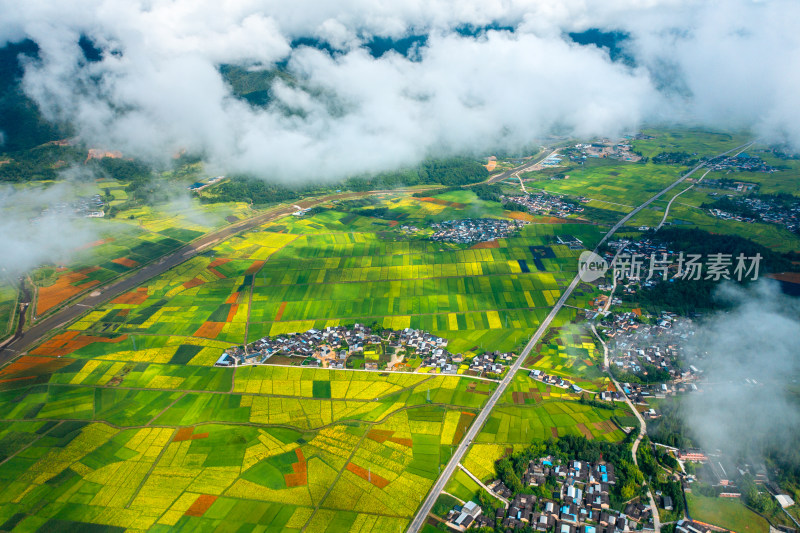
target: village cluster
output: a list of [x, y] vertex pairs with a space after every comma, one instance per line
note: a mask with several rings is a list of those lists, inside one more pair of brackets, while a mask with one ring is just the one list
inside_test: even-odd
[[99, 218], [104, 216], [104, 210], [105, 202], [100, 194], [95, 194], [91, 196], [79, 198], [71, 202], [59, 202], [47, 208], [43, 209], [38, 218], [43, 218], [54, 214], [88, 218]]
[[775, 172], [777, 169], [766, 164], [761, 158], [748, 155], [744, 152], [737, 155], [731, 156], [721, 156], [713, 158], [707, 161], [707, 167], [716, 171], [736, 171], [759, 172]]
[[[517, 196], [502, 196], [501, 201], [515, 203], [525, 207], [530, 213], [563, 217], [573, 214], [583, 212], [585, 208], [574, 201], [555, 195], [544, 192], [538, 192], [530, 194]], [[587, 200], [579, 196], [578, 200], [582, 202]]]
[[609, 338], [609, 362], [620, 370], [645, 377], [650, 373], [662, 378], [663, 383], [646, 387], [638, 387], [628, 384], [624, 384], [625, 391], [634, 402], [642, 403], [647, 395], [651, 397], [681, 392], [697, 391], [696, 383], [702, 376], [702, 371], [694, 364], [697, 355], [687, 353], [683, 346], [696, 333], [692, 319], [678, 317], [671, 313], [664, 311], [655, 320], [653, 324], [642, 323], [638, 320], [641, 314], [632, 312], [618, 313], [604, 319], [602, 323], [607, 327], [606, 334]]
[[783, 226], [790, 231], [795, 232], [800, 231], [800, 201], [795, 200], [787, 202], [777, 198], [768, 196], [745, 196], [743, 197], [726, 197], [725, 203], [728, 207], [719, 208], [715, 207], [709, 208], [709, 212], [712, 216], [726, 220], [733, 220], [750, 223], [758, 222], [775, 224]]
[[609, 247], [618, 251], [605, 253], [605, 258], [613, 270], [613, 275], [615, 279], [624, 281], [624, 292], [634, 294], [639, 286], [651, 287], [660, 281], [679, 279], [686, 280], [711, 280], [715, 281], [736, 279], [737, 281], [758, 279], [763, 257], [758, 253], [750, 257], [742, 253], [737, 255], [720, 253], [700, 254], [676, 252], [644, 236], [637, 241], [621, 240], [609, 242]]
[[[321, 329], [311, 329], [302, 333], [292, 333], [271, 338], [266, 336], [249, 344], [230, 347], [220, 356], [215, 365], [222, 367], [271, 363], [270, 359], [276, 356], [301, 358], [304, 366], [338, 369], [348, 368], [347, 362], [351, 357], [364, 361], [364, 370], [413, 370], [413, 368], [403, 364], [408, 356], [420, 357], [419, 368], [435, 371], [444, 374], [456, 374], [465, 360], [462, 354], [452, 354], [446, 349], [448, 340], [411, 327], [400, 330], [385, 329], [375, 330], [358, 322], [353, 327], [338, 326]], [[513, 358], [513, 353], [492, 352], [475, 356], [464, 371], [469, 375], [478, 376], [492, 373], [501, 374]]]
[[514, 494], [501, 480], [492, 481], [487, 488], [508, 503], [493, 514], [484, 514], [479, 506], [472, 501], [454, 508], [447, 516], [448, 525], [461, 530], [471, 527], [494, 527], [498, 524], [507, 529], [522, 529], [527, 527], [534, 531], [556, 531], [560, 533], [612, 533], [632, 530], [651, 521], [651, 510], [638, 502], [628, 502], [623, 513], [611, 509], [610, 494], [611, 487], [617, 482], [613, 465], [606, 462], [591, 463], [577, 460], [561, 461], [550, 456], [531, 460], [521, 480], [524, 486], [546, 488], [551, 497], [541, 498], [531, 494]]
[[465, 244], [490, 241], [510, 236], [529, 223], [523, 221], [486, 218], [449, 220], [438, 223], [432, 223], [430, 227], [435, 230], [430, 239], [434, 241]]
[[641, 156], [633, 152], [631, 144], [629, 142], [630, 136], [626, 136], [626, 138], [616, 141], [605, 139], [600, 140], [589, 143], [580, 143], [571, 148], [567, 149], [566, 153], [572, 162], [582, 164], [588, 158], [604, 158], [620, 160], [631, 162], [636, 162], [641, 160]]

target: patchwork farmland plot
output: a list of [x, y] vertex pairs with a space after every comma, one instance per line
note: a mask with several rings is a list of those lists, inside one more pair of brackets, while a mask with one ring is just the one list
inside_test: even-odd
[[[516, 237], [498, 240], [496, 248], [473, 249], [433, 242], [403, 233], [399, 220], [421, 225], [432, 211], [443, 217], [465, 216], [463, 206], [473, 193], [450, 193], [438, 203], [394, 194], [381, 200], [383, 219], [333, 208], [305, 218], [282, 220], [221, 242], [172, 270], [86, 314], [0, 372], [0, 529], [85, 528], [87, 524], [144, 530], [260, 529], [270, 531], [402, 531], [496, 386], [494, 381], [435, 374], [316, 369], [284, 366], [212, 367], [224, 348], [265, 336], [357, 322], [398, 329], [413, 327], [447, 338], [451, 352], [512, 351], [526, 342], [574, 274], [579, 252], [554, 243], [556, 234], [574, 234], [590, 247], [601, 231], [589, 224], [530, 224]], [[512, 391], [542, 400], [532, 403], [508, 393], [475, 445], [497, 438], [502, 450], [535, 434], [591, 432], [596, 438], [619, 439], [620, 432], [604, 424], [609, 417], [558, 391], [540, 390], [521, 375]], [[569, 309], [558, 319], [559, 326], [575, 314]], [[148, 260], [126, 252], [123, 257], [142, 263]]]
[[[194, 530], [213, 526], [223, 520], [234, 525], [256, 524], [287, 531], [319, 526], [337, 518], [347, 530], [357, 526], [369, 531], [402, 530], [481, 406], [495, 384], [482, 381], [477, 392], [468, 378], [403, 374], [384, 376], [374, 373], [261, 367], [267, 376], [248, 375], [240, 388], [271, 392], [225, 394], [141, 389], [128, 385], [147, 384], [154, 365], [137, 365], [115, 386], [105, 379], [122, 369], [115, 363], [76, 360], [52, 374], [51, 383], [0, 392], [0, 403], [13, 406], [0, 424], [0, 508], [4, 522], [15, 516], [19, 527], [36, 528], [54, 520], [132, 528], [184, 527]], [[319, 399], [318, 383], [328, 383], [329, 398]], [[214, 369], [231, 376], [233, 369]]]

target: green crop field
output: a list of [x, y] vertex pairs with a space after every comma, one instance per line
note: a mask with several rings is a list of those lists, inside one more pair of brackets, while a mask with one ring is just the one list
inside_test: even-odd
[[5, 411], [0, 426], [0, 528], [26, 530], [65, 523], [76, 529], [87, 523], [135, 529], [176, 527], [194, 530], [212, 528], [224, 521], [230, 527], [267, 526], [269, 530], [314, 530], [334, 524], [343, 531], [402, 531], [495, 384], [458, 377], [266, 367], [228, 369], [164, 364], [27, 356], [2, 369], [0, 402]]
[[691, 493], [686, 494], [689, 511], [693, 519], [738, 532], [766, 532], [770, 530], [769, 523], [763, 518], [745, 507], [739, 499], [731, 498], [719, 498], [699, 496]]
[[506, 390], [474, 441], [461, 464], [484, 482], [495, 478], [494, 463], [502, 457], [523, 448], [534, 441], [540, 441], [567, 435], [584, 436], [590, 439], [599, 439], [615, 442], [622, 440], [625, 435], [611, 419], [630, 415], [628, 408], [620, 401], [613, 410], [581, 404], [577, 395], [569, 390], [545, 384], [530, 378], [527, 370], [520, 370]]
[[[591, 224], [532, 224], [493, 248], [431, 243], [426, 225], [430, 218], [469, 217], [473, 208], [486, 208], [492, 216], [506, 216], [494, 203], [478, 201], [470, 191], [442, 194], [440, 203], [392, 194], [368, 205], [383, 218], [361, 214], [363, 208], [333, 204], [306, 218], [289, 217], [223, 241], [170, 271], [90, 312], [0, 371], [0, 479], [0, 529], [79, 528], [86, 524], [135, 529], [261, 528], [273, 531], [402, 531], [497, 384], [493, 381], [411, 372], [386, 373], [279, 366], [216, 368], [212, 365], [226, 347], [262, 336], [357, 322], [396, 328], [417, 327], [449, 339], [452, 353], [518, 349], [527, 341], [575, 273], [578, 252], [556, 244], [555, 235], [574, 234], [591, 247], [602, 231]], [[593, 425], [603, 417], [571, 399], [550, 404], [560, 392], [541, 390], [548, 399], [541, 405], [516, 404], [510, 390], [496, 416], [518, 418], [534, 431], [534, 419], [514, 412], [521, 406], [567, 433], [583, 422], [601, 438], [617, 438], [615, 433]], [[500, 440], [521, 441], [525, 433], [515, 421]], [[188, 239], [189, 233], [162, 230], [164, 238]], [[558, 326], [575, 316], [571, 308], [559, 316]], [[419, 234], [406, 234], [403, 224], [420, 226]]]

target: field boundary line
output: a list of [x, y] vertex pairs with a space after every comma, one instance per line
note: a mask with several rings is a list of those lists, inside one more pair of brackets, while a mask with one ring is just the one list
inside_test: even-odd
[[64, 422], [59, 420], [56, 424], [40, 435], [35, 439], [6, 458], [0, 461], [0, 466], [1, 466], [15, 457], [20, 453], [26, 450], [44, 437], [57, 427], [58, 427]]
[[155, 415], [151, 420], [147, 422], [146, 426], [150, 426], [153, 422], [161, 416], [168, 410], [174, 406], [180, 400], [188, 394], [184, 391], [181, 395]]
[[176, 426], [173, 430], [167, 443], [163, 447], [151, 465], [148, 471], [143, 478], [125, 506], [125, 509], [129, 509], [131, 505], [149, 478], [158, 463], [161, 459], [177, 433], [178, 429]]

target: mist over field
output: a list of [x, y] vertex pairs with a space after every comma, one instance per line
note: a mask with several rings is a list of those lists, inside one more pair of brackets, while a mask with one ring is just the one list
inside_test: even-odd
[[[326, 178], [334, 179], [412, 164], [431, 154], [482, 153], [499, 147], [512, 149], [544, 135], [607, 136], [634, 130], [643, 123], [698, 125], [714, 128], [749, 129], [771, 141], [786, 141], [800, 148], [800, 71], [792, 67], [800, 53], [800, 3], [785, 1], [616, 0], [612, 2], [558, 1], [371, 2], [179, 1], [72, 0], [59, 2], [0, 0], [0, 45], [30, 39], [39, 46], [38, 57], [25, 56], [23, 88], [49, 120], [72, 123], [78, 136], [90, 146], [114, 150], [164, 165], [179, 149], [203, 156], [214, 170], [250, 173], [287, 182]], [[220, 71], [224, 65], [239, 65], [251, 70], [280, 71], [260, 105], [237, 96]], [[609, 45], [577, 44], [574, 34], [598, 29]]]
[[[8, 185], [0, 186], [0, 210], [4, 214], [0, 220], [0, 248], [3, 252], [0, 256], [0, 275], [13, 277], [42, 264], [57, 264], [73, 256], [78, 249], [97, 238], [97, 233], [89, 223], [78, 220], [66, 213], [51, 209], [43, 214], [38, 214], [44, 209], [52, 208], [56, 204], [74, 199], [74, 179], [67, 176], [65, 181], [49, 187], [33, 186], [19, 191]], [[31, 216], [36, 213], [35, 219]]]
[[686, 396], [686, 413], [688, 426], [696, 436], [701, 446], [751, 458], [758, 457], [768, 447], [779, 447], [788, 450], [795, 450], [789, 443], [796, 441], [800, 418], [798, 407], [797, 382], [800, 371], [800, 355], [796, 343], [800, 336], [800, 300], [782, 294], [776, 282], [760, 281], [748, 288], [731, 285], [721, 286], [717, 296], [731, 307], [729, 311], [719, 312], [703, 321], [690, 344], [691, 349], [704, 355], [703, 365], [708, 384], [702, 386], [702, 392]]

